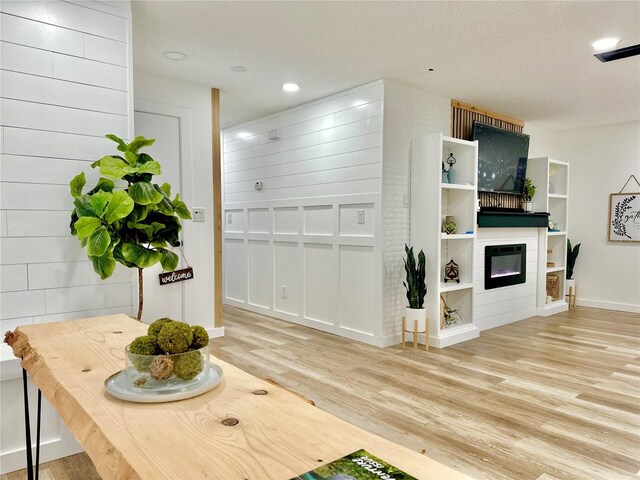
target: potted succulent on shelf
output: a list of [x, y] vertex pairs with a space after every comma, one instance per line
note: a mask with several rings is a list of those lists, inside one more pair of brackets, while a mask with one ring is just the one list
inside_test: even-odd
[[405, 243], [405, 251], [406, 257], [404, 261], [406, 276], [406, 280], [403, 284], [406, 290], [406, 295], [409, 305], [406, 309], [405, 317], [407, 326], [411, 328], [417, 323], [417, 331], [422, 332], [426, 331], [426, 310], [424, 306], [424, 301], [427, 291], [427, 287], [425, 282], [426, 270], [426, 258], [424, 252], [420, 249], [417, 265], [413, 250], [413, 247], [408, 247]]
[[573, 294], [575, 294], [576, 286], [575, 279], [573, 279], [573, 274], [575, 263], [580, 251], [581, 243], [576, 245], [572, 247], [570, 239], [567, 239], [567, 248], [566, 271], [565, 294], [568, 295], [569, 293], [569, 289], [571, 286]]
[[526, 212], [532, 212], [532, 200], [535, 194], [536, 190], [536, 186], [534, 186], [530, 178], [525, 178], [524, 182], [523, 195], [523, 207]]
[[143, 306], [143, 269], [159, 263], [166, 272], [175, 270], [179, 261], [179, 256], [168, 248], [180, 246], [181, 219], [191, 219], [191, 213], [178, 194], [171, 200], [171, 186], [167, 183], [160, 185], [151, 183], [153, 175], [161, 175], [161, 165], [149, 155], [139, 152], [141, 148], [152, 145], [156, 140], [139, 136], [128, 144], [114, 134], [105, 136], [117, 144], [117, 150], [122, 154], [105, 156], [91, 164], [91, 168], [98, 168], [101, 176], [94, 188], [83, 193], [86, 182], [85, 172], [78, 174], [69, 184], [75, 207], [71, 215], [71, 234], [78, 237], [81, 245], [86, 251], [96, 273], [104, 280], [112, 275], [117, 262], [138, 270], [138, 284], [139, 296], [137, 320], [141, 321]]

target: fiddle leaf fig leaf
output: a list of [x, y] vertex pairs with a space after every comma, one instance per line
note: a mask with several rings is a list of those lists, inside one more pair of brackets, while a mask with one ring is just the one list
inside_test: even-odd
[[160, 262], [162, 267], [164, 271], [174, 271], [178, 265], [179, 259], [178, 255], [170, 251], [163, 248], [158, 249], [160, 256]]
[[100, 256], [90, 256], [93, 266], [94, 270], [100, 277], [103, 280], [110, 277], [113, 274], [116, 264], [113, 254], [108, 250], [104, 255]]
[[127, 145], [122, 139], [117, 136], [113, 134], [107, 134], [109, 135], [105, 135], [105, 137], [117, 143], [118, 145], [117, 149], [122, 152], [125, 152], [127, 149]]
[[129, 195], [136, 203], [141, 205], [156, 204], [164, 198], [161, 193], [157, 191], [151, 183], [142, 181], [135, 183], [129, 187]]
[[98, 180], [98, 181], [97, 185], [87, 194], [92, 195], [99, 191], [109, 192], [113, 191], [113, 190], [115, 186], [113, 181], [109, 179], [102, 177]]
[[74, 200], [75, 210], [78, 217], [97, 217], [97, 215], [91, 204], [91, 197], [87, 194], [85, 194], [80, 197]]
[[168, 197], [172, 196], [171, 195], [171, 185], [165, 182], [160, 187], [161, 191]]
[[111, 239], [108, 231], [105, 226], [100, 226], [94, 230], [89, 237], [86, 248], [87, 248], [87, 252], [90, 257], [96, 256], [100, 257], [100, 256], [104, 255], [111, 242]]
[[127, 150], [124, 153], [125, 158], [127, 162], [131, 167], [135, 167], [138, 161], [138, 155]]
[[142, 136], [137, 136], [133, 141], [128, 144], [128, 150], [133, 153], [137, 153], [139, 149], [144, 147], [153, 145], [156, 139], [147, 139]]
[[151, 160], [143, 164], [138, 170], [137, 174], [147, 173], [155, 175], [161, 175], [162, 173], [160, 164], [156, 161]]
[[131, 197], [125, 191], [119, 190], [114, 192], [105, 213], [105, 220], [110, 224], [117, 220], [127, 217], [132, 211], [135, 205], [135, 203]]
[[132, 243], [124, 243], [122, 246], [122, 253], [126, 261], [136, 265], [139, 268], [147, 268], [157, 263], [160, 259], [160, 255], [157, 251]]
[[95, 217], [80, 217], [75, 223], [75, 227], [78, 237], [81, 239], [89, 237], [97, 228], [101, 226], [101, 220]]
[[101, 175], [111, 178], [119, 179], [128, 174], [137, 171], [137, 168], [130, 166], [120, 158], [111, 156], [106, 156], [99, 160], [100, 171]]
[[172, 203], [175, 212], [180, 218], [185, 219], [191, 219], [191, 214], [185, 203], [180, 199], [180, 195], [176, 193], [176, 196]]
[[70, 187], [71, 195], [75, 198], [81, 197], [83, 188], [86, 184], [86, 177], [84, 172], [79, 173], [70, 183]]
[[103, 217], [106, 208], [112, 197], [112, 193], [102, 191], [100, 190], [91, 196], [90, 202], [98, 217]]

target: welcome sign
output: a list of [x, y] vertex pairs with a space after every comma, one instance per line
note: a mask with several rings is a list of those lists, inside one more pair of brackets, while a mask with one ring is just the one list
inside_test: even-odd
[[194, 278], [193, 270], [192, 266], [187, 268], [173, 271], [174, 272], [167, 272], [159, 274], [160, 286], [179, 282], [189, 280]]

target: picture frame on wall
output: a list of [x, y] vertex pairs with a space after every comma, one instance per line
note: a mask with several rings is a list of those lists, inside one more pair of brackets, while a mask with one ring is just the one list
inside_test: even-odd
[[619, 243], [640, 243], [640, 192], [632, 192], [628, 193], [610, 193], [608, 229], [608, 242]]

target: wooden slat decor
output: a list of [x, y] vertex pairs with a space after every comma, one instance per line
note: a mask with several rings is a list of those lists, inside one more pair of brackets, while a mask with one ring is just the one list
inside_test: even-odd
[[[452, 116], [452, 137], [467, 140], [472, 140], [473, 121], [477, 121], [494, 126], [515, 132], [522, 133], [524, 122], [515, 118], [480, 108], [455, 100], [451, 100]], [[485, 207], [516, 208], [521, 208], [521, 196], [517, 195], [483, 192], [479, 192], [480, 206]]]

